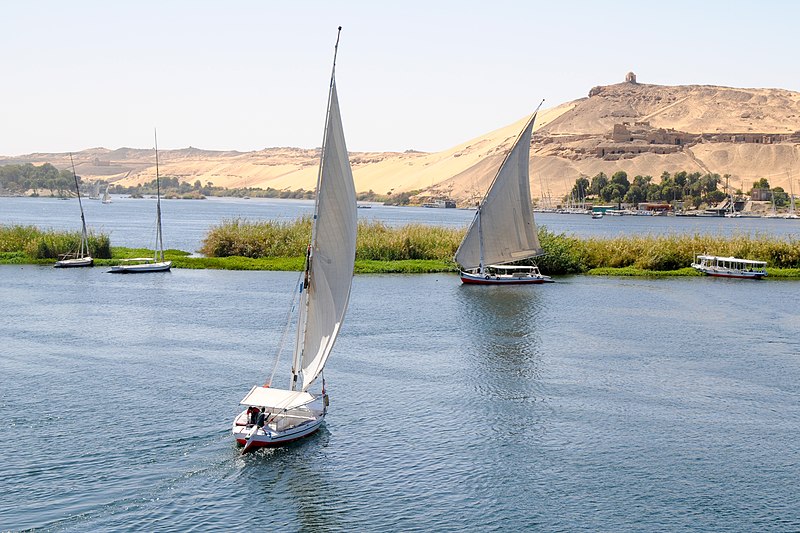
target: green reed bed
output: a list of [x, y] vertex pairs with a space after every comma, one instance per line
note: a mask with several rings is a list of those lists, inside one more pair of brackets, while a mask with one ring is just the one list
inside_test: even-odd
[[[81, 233], [50, 230], [43, 230], [33, 226], [11, 225], [0, 225], [0, 260], [5, 260], [9, 253], [18, 260], [25, 256], [34, 262], [45, 262], [58, 259], [62, 255], [75, 252], [80, 248]], [[108, 235], [90, 232], [88, 238], [89, 254], [96, 258], [111, 258], [110, 240]]]
[[412, 224], [399, 227], [391, 227], [377, 221], [360, 221], [358, 227], [356, 259], [371, 261], [451, 261], [465, 233], [463, 229], [457, 229], [417, 224]]
[[[304, 256], [311, 234], [311, 224], [308, 216], [292, 222], [269, 221], [265, 222], [249, 222], [238, 219], [226, 221], [211, 229], [204, 241], [200, 252], [209, 257], [220, 257], [237, 256], [255, 258]], [[414, 224], [401, 227], [391, 227], [376, 221], [360, 221], [358, 225], [356, 259], [367, 261], [450, 261], [463, 237], [464, 230]]]
[[[703, 234], [685, 235], [648, 235], [606, 238], [580, 238], [551, 232], [545, 227], [539, 227], [539, 237], [545, 255], [535, 259], [543, 273], [552, 275], [577, 274], [636, 276], [679, 276], [698, 275], [690, 266], [696, 254], [704, 253], [767, 261], [770, 278], [800, 279], [800, 240], [794, 237], [778, 238], [766, 235], [723, 237]], [[294, 221], [251, 222], [239, 219], [225, 221], [210, 230], [200, 251], [205, 257], [199, 257], [177, 250], [167, 250], [164, 255], [177, 268], [196, 268], [250, 270], [301, 270], [311, 231], [311, 219], [305, 217]], [[376, 221], [360, 221], [358, 227], [355, 273], [416, 273], [457, 271], [452, 258], [465, 233], [465, 228], [456, 229], [417, 224], [395, 227]], [[76, 250], [80, 237], [79, 233], [43, 231], [31, 226], [0, 226], [0, 264], [49, 264], [60, 254]], [[110, 247], [108, 237], [90, 235], [90, 250], [98, 265], [116, 264], [121, 258], [150, 257], [153, 250]]]
[[230, 257], [235, 256], [253, 258], [280, 257], [304, 257], [311, 236], [311, 218], [306, 216], [294, 221], [286, 222], [280, 221], [252, 222], [240, 219], [226, 220], [212, 228], [204, 240], [200, 252], [208, 257]]
[[[586, 273], [602, 275], [671, 276], [697, 275], [690, 267], [696, 254], [703, 253], [768, 261], [771, 276], [796, 277], [791, 269], [800, 269], [800, 241], [794, 238], [782, 239], [764, 235], [724, 237], [703, 234], [687, 235], [652, 235], [606, 238], [580, 238], [551, 232], [545, 227], [539, 227], [539, 237], [545, 256], [535, 259], [543, 273], [556, 275]], [[416, 224], [394, 227], [375, 221], [360, 221], [358, 228], [356, 259], [356, 272], [440, 272], [457, 270], [452, 258], [466, 230]], [[239, 220], [226, 221], [211, 230], [201, 251], [211, 257], [239, 256], [257, 258], [303, 257], [310, 235], [310, 219], [306, 217], [293, 222], [250, 222]]]
[[581, 241], [580, 255], [584, 271], [602, 267], [619, 268], [631, 267], [642, 270], [661, 271], [677, 270], [690, 266], [697, 254], [709, 254], [767, 261], [768, 267], [780, 269], [800, 268], [800, 240], [792, 238], [782, 239], [764, 235], [723, 237], [703, 234], [685, 235], [616, 237], [609, 239], [590, 238]]

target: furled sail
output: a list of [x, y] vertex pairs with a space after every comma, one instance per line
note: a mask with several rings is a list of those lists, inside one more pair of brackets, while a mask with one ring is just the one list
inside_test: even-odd
[[328, 121], [325, 137], [317, 195], [317, 202], [308, 274], [307, 303], [305, 311], [305, 327], [302, 341], [296, 349], [302, 350], [301, 366], [303, 375], [302, 391], [307, 390], [321, 372], [336, 340], [347, 308], [352, 281], [356, 247], [357, 209], [354, 184], [342, 126], [335, 81], [332, 79]]
[[[500, 167], [494, 180], [481, 204], [471, 225], [455, 256], [455, 260], [464, 270], [479, 268], [483, 258], [483, 266], [518, 261], [543, 254], [539, 241], [532, 208], [529, 175], [529, 163], [531, 136], [536, 113], [534, 113], [522, 131]], [[484, 251], [481, 259], [481, 243]]]

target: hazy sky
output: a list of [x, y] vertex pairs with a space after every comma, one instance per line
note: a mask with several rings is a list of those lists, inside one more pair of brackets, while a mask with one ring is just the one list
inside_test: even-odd
[[352, 151], [442, 150], [518, 120], [532, 111], [543, 97], [547, 108], [587, 95], [592, 86], [621, 82], [632, 69], [641, 83], [774, 87], [800, 91], [797, 45], [800, 2], [786, 1], [550, 1], [321, 1], [57, 1], [8, 1], [0, 4], [0, 155], [76, 151], [97, 146], [151, 148], [153, 128], [158, 127], [159, 148], [193, 147], [247, 151], [276, 146], [316, 147], [321, 143], [328, 83], [337, 25], [343, 25], [337, 68], [337, 81], [348, 148]]

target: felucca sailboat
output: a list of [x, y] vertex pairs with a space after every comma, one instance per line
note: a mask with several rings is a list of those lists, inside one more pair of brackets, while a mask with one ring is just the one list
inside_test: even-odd
[[53, 265], [58, 268], [85, 267], [93, 266], [93, 258], [89, 255], [88, 237], [84, 213], [82, 206], [81, 198], [78, 180], [76, 173], [72, 154], [70, 154], [70, 159], [75, 183], [78, 202], [80, 207], [82, 228], [81, 238], [78, 251], [63, 256]]
[[157, 201], [156, 218], [156, 234], [153, 258], [135, 258], [123, 260], [123, 264], [112, 266], [109, 272], [114, 273], [137, 273], [160, 272], [169, 271], [173, 262], [164, 260], [164, 256], [160, 200], [160, 189], [159, 166], [157, 143], [157, 136], [154, 131], [156, 167]]
[[[232, 427], [233, 438], [244, 446], [242, 454], [256, 447], [275, 446], [310, 435], [320, 427], [326, 414], [328, 405], [323, 370], [339, 333], [348, 304], [354, 268], [357, 222], [357, 208], [354, 184], [343, 132], [335, 80], [335, 65], [339, 39], [337, 35], [329, 92], [327, 113], [317, 185], [311, 242], [307, 251], [305, 271], [299, 284], [300, 306], [297, 323], [297, 331], [288, 389], [271, 388], [272, 376], [264, 386], [253, 386], [240, 403], [248, 408], [235, 417]], [[310, 391], [314, 385], [322, 385], [318, 393]]]
[[508, 265], [512, 263], [526, 260], [543, 254], [539, 241], [533, 213], [530, 191], [529, 170], [530, 147], [533, 125], [539, 108], [537, 107], [507, 154], [485, 196], [479, 205], [474, 218], [454, 257], [461, 269], [461, 282], [471, 284], [539, 284], [554, 281], [548, 276], [542, 275], [536, 265]]
[[795, 199], [793, 189], [793, 179], [792, 175], [787, 172], [789, 178], [790, 194], [790, 208], [789, 213], [785, 214], [783, 218], [788, 219], [796, 219], [800, 218], [795, 211]]

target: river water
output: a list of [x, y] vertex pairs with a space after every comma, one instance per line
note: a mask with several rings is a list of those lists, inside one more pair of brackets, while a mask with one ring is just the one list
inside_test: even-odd
[[[799, 281], [756, 282], [699, 278], [659, 280], [576, 276], [538, 287], [463, 287], [455, 275], [356, 275], [348, 315], [325, 372], [332, 405], [323, 427], [315, 436], [287, 447], [241, 456], [228, 431], [242, 396], [270, 374], [297, 273], [174, 270], [167, 274], [111, 277], [103, 268], [64, 270], [38, 266], [0, 266], [0, 448], [4, 454], [0, 477], [0, 530], [105, 531], [267, 530], [288, 531], [800, 531], [800, 326]], [[229, 202], [165, 202], [165, 214], [200, 203], [230, 215]], [[449, 224], [467, 224], [469, 211], [421, 210], [424, 216], [447, 216]], [[263, 203], [281, 216], [282, 203], [238, 200], [246, 210]], [[130, 220], [112, 217], [115, 238]], [[285, 356], [279, 366], [278, 383], [287, 380]], [[400, 223], [414, 211], [391, 209]], [[75, 203], [48, 200], [57, 210]], [[92, 206], [89, 213], [125, 203]], [[549, 215], [565, 222], [580, 217]], [[359, 211], [376, 216], [382, 208]]]
[[[800, 238], [800, 220], [773, 219], [624, 216], [608, 216], [598, 220], [586, 215], [536, 213], [536, 222], [553, 232], [573, 234], [579, 237], [613, 237], [621, 235], [707, 234], [728, 236], [735, 235], [766, 235], [784, 238]], [[313, 213], [313, 200], [293, 200], [221, 198], [209, 198], [205, 200], [162, 200], [164, 247], [194, 252], [199, 249], [210, 228], [226, 220], [238, 218], [254, 221], [263, 220], [291, 220]], [[112, 204], [103, 204], [96, 200], [82, 200], [88, 228], [110, 235], [112, 246], [152, 248], [155, 240], [155, 200], [114, 197]], [[46, 228], [75, 231], [80, 229], [79, 208], [75, 199], [0, 197], [0, 224], [31, 224]], [[374, 205], [369, 209], [358, 209], [359, 218], [379, 220], [393, 226], [415, 223], [466, 228], [474, 216], [474, 209], [439, 209]]]

